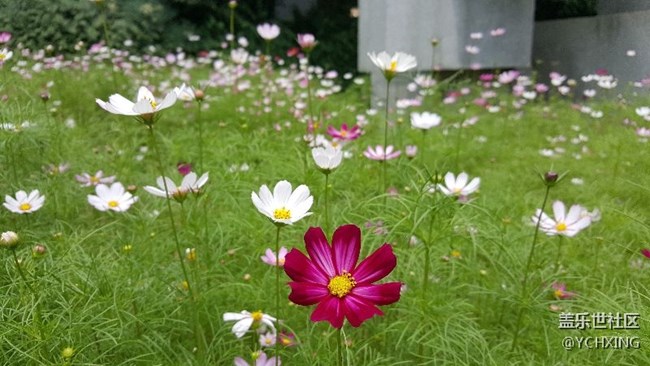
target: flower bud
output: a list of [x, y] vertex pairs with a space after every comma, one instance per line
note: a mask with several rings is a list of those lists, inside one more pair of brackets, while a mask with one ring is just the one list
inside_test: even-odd
[[69, 360], [74, 356], [75, 352], [74, 348], [70, 347], [65, 347], [61, 352], [61, 357], [65, 359], [65, 360]]
[[136, 185], [128, 185], [126, 189], [129, 193], [133, 193], [132, 194], [136, 192], [138, 188]]
[[230, 9], [235, 9], [237, 6], [238, 5], [236, 0], [233, 0], [229, 1], [228, 5]]
[[198, 89], [194, 91], [195, 97], [195, 98], [197, 101], [201, 101], [203, 100], [205, 96], [204, 91]]
[[552, 171], [548, 171], [550, 172], [545, 173], [544, 178], [545, 182], [550, 183], [556, 183], [559, 177], [558, 173]]
[[438, 38], [432, 38], [431, 43], [432, 47], [436, 47], [438, 46], [440, 42]]
[[34, 257], [38, 257], [42, 256], [46, 254], [47, 250], [46, 246], [45, 246], [41, 244], [36, 244], [32, 249], [32, 256]]
[[12, 249], [19, 243], [19, 238], [18, 236], [15, 232], [11, 231], [6, 231], [8, 232], [3, 232], [0, 236], [0, 246]]
[[49, 101], [50, 97], [50, 94], [46, 91], [45, 91], [40, 94], [41, 101], [45, 102]]

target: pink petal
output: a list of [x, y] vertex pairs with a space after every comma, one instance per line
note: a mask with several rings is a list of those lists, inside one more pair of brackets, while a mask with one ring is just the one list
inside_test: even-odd
[[401, 283], [397, 282], [388, 283], [377, 285], [365, 285], [357, 286], [352, 290], [351, 294], [358, 298], [360, 298], [367, 302], [373, 303], [377, 305], [387, 305], [396, 302], [400, 299], [400, 295]]
[[290, 282], [289, 285], [291, 287], [292, 291], [289, 296], [289, 300], [299, 305], [307, 306], [315, 304], [322, 301], [326, 297], [329, 295], [329, 291], [325, 285], [308, 283], [300, 282]]
[[304, 239], [306, 245], [306, 249], [311, 259], [314, 263], [317, 266], [326, 274], [331, 278], [337, 274], [333, 263], [332, 250], [328, 243], [324, 233], [321, 228], [310, 227], [305, 234]]
[[348, 295], [344, 297], [345, 313], [346, 317], [350, 323], [354, 327], [359, 327], [364, 321], [369, 319], [376, 315], [383, 316], [383, 312], [378, 308], [372, 304], [364, 301], [358, 298], [353, 295]]
[[359, 264], [352, 274], [354, 278], [359, 284], [372, 283], [385, 277], [393, 270], [396, 265], [396, 261], [397, 261], [390, 244], [384, 244]]
[[294, 248], [285, 257], [284, 271], [292, 280], [300, 282], [318, 283], [327, 286], [329, 279], [320, 269], [301, 252]]
[[343, 326], [345, 308], [343, 299], [333, 296], [331, 296], [320, 302], [311, 315], [310, 320], [314, 322], [323, 321], [328, 321], [333, 327], [338, 329]]
[[358, 260], [360, 251], [361, 233], [360, 229], [354, 225], [345, 225], [340, 227], [333, 233], [332, 245], [332, 249], [334, 256], [334, 266], [338, 274], [343, 273], [343, 271], [352, 272]]

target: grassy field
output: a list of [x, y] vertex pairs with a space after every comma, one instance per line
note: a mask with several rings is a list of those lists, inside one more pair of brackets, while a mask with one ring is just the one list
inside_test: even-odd
[[[266, 248], [274, 248], [276, 229], [251, 203], [251, 193], [282, 180], [307, 185], [314, 197], [313, 214], [280, 230], [280, 245], [304, 251], [303, 235], [310, 226], [325, 226], [325, 178], [316, 168], [304, 141], [306, 109], [294, 106], [309, 103], [296, 67], [276, 66], [273, 74], [258, 70], [254, 62], [245, 64], [234, 87], [227, 77], [236, 73], [228, 61], [216, 70], [208, 64], [154, 66], [134, 60], [132, 69], [112, 72], [106, 63], [90, 61], [87, 72], [70, 65], [38, 71], [16, 56], [0, 69], [0, 114], [2, 150], [0, 192], [5, 195], [38, 189], [47, 199], [36, 213], [19, 215], [3, 209], [0, 213], [1, 231], [15, 231], [22, 240], [15, 250], [2, 250], [3, 267], [0, 271], [0, 359], [4, 365], [231, 365], [237, 355], [247, 360], [261, 347], [254, 332], [237, 340], [222, 314], [247, 310], [275, 314], [275, 269], [259, 260]], [[384, 143], [384, 108], [369, 111], [369, 87], [336, 77], [330, 82], [347, 86], [342, 92], [326, 96], [331, 88], [323, 73], [312, 80], [314, 111], [322, 134], [327, 126], [362, 121], [364, 134], [343, 147], [349, 155], [329, 178], [329, 233], [342, 224], [355, 224], [362, 229], [361, 259], [385, 243], [392, 244], [398, 264], [386, 280], [403, 282], [402, 298], [356, 329], [345, 323], [343, 356], [345, 365], [605, 365], [650, 365], [648, 352], [650, 305], [647, 282], [650, 260], [640, 253], [648, 243], [650, 204], [648, 146], [625, 121], [633, 121], [640, 127], [650, 124], [634, 112], [650, 100], [627, 91], [624, 99], [579, 101], [604, 115], [594, 119], [555, 93], [514, 108], [509, 86], [503, 84], [489, 101], [503, 106], [493, 114], [472, 102], [486, 89], [472, 80], [458, 81], [434, 90], [418, 107], [391, 111], [388, 141], [402, 151], [400, 158], [381, 163], [361, 155], [367, 147]], [[133, 118], [106, 113], [95, 102], [117, 92], [132, 100], [140, 85], [152, 86], [160, 97], [183, 81], [196, 86], [212, 79], [200, 114], [197, 102], [179, 102], [161, 112], [153, 128], [165, 174], [179, 183], [176, 163], [185, 162], [210, 175], [201, 195], [170, 203], [182, 250], [195, 247], [196, 258], [179, 257], [165, 200], [148, 194], [141, 187], [154, 184], [160, 172], [149, 129]], [[327, 323], [308, 320], [313, 309], [289, 302], [288, 277], [281, 271], [281, 330], [294, 333], [297, 345], [279, 348], [283, 365], [337, 365], [337, 331]], [[536, 228], [530, 220], [542, 203], [547, 188], [539, 175], [551, 170], [567, 175], [550, 190], [546, 213], [554, 200], [600, 210], [603, 217], [575, 236], [561, 239], [539, 233], [528, 272], [526, 266]], [[127, 212], [100, 212], [86, 202], [94, 187], [80, 187], [73, 176], [101, 170], [125, 185], [136, 185], [139, 199]], [[638, 313], [640, 329], [560, 329], [560, 313]], [[463, 172], [481, 179], [480, 189], [466, 205], [429, 189], [438, 176]], [[428, 111], [442, 115], [442, 123], [425, 134], [411, 128], [409, 112]], [[597, 341], [615, 338], [640, 340], [640, 347], [616, 347]], [[454, 103], [442, 104], [443, 90], [471, 89]], [[591, 345], [565, 350], [565, 337], [593, 340]], [[198, 119], [203, 125], [203, 171], [199, 166]], [[554, 296], [553, 284], [562, 283], [573, 296]], [[194, 294], [188, 293], [179, 259], [183, 260]], [[418, 145], [417, 155], [409, 160], [403, 151], [406, 145]], [[390, 195], [384, 192], [381, 165], [385, 164]], [[47, 164], [70, 164], [66, 172], [52, 171]], [[479, 117], [474, 125], [457, 126], [472, 117]], [[33, 253], [37, 243], [47, 248], [44, 254]], [[544, 156], [543, 149], [554, 150], [554, 156]], [[426, 257], [431, 268], [425, 276]]]

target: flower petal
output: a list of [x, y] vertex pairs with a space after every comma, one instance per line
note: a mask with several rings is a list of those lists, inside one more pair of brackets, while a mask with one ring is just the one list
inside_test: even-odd
[[348, 272], [352, 272], [358, 260], [360, 251], [361, 241], [361, 231], [356, 225], [345, 225], [340, 227], [333, 233], [332, 245], [332, 249], [334, 260], [334, 265], [336, 273], [340, 274], [344, 271]]
[[314, 322], [323, 321], [327, 321], [335, 328], [340, 329], [343, 325], [344, 318], [345, 314], [344, 313], [345, 307], [342, 300], [337, 297], [331, 296], [320, 302], [311, 315], [310, 320]]
[[364, 285], [356, 286], [350, 293], [356, 297], [360, 298], [367, 302], [373, 303], [377, 305], [387, 305], [398, 301], [400, 298], [401, 282], [391, 282], [389, 283], [374, 285]]
[[390, 244], [384, 244], [378, 249], [360, 263], [359, 265], [352, 274], [357, 283], [362, 284], [372, 283], [385, 277], [394, 269], [397, 261]]
[[326, 286], [322, 284], [315, 284], [303, 282], [290, 282], [289, 285], [291, 287], [292, 291], [289, 296], [289, 300], [296, 304], [306, 306], [313, 305], [321, 301], [330, 294]]
[[285, 256], [284, 272], [293, 280], [299, 282], [305, 282], [321, 284], [326, 286], [329, 282], [329, 280], [325, 273], [321, 270], [299, 250], [294, 248]]
[[353, 327], [359, 327], [364, 321], [369, 319], [376, 315], [383, 315], [382, 311], [374, 305], [352, 295], [349, 295], [344, 297], [345, 316]]
[[254, 319], [251, 317], [247, 317], [238, 321], [233, 325], [232, 330], [232, 331], [238, 339], [239, 338], [243, 337], [245, 334], [251, 327], [253, 323]]
[[333, 263], [333, 253], [321, 228], [317, 227], [310, 227], [305, 234], [304, 239], [306, 245], [306, 249], [312, 261], [326, 274], [331, 278], [337, 274]]

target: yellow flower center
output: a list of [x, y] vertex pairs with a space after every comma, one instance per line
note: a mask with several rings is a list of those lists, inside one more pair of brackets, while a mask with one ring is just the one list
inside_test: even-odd
[[334, 277], [330, 280], [328, 285], [328, 289], [331, 294], [340, 298], [345, 296], [356, 286], [356, 282], [350, 273], [344, 271], [343, 274]]
[[341, 136], [345, 138], [346, 136], [347, 138], [348, 132], [345, 130], [341, 130], [340, 133]]
[[456, 188], [453, 189], [453, 193], [456, 195], [459, 195], [461, 192], [461, 188], [456, 187]]
[[277, 261], [279, 266], [284, 266], [285, 262], [285, 258], [282, 258]]
[[6, 55], [4, 54], [0, 54], [0, 61], [3, 61], [6, 57]]
[[91, 176], [90, 179], [89, 179], [92, 184], [95, 185], [99, 183], [99, 178], [98, 178], [95, 176]]
[[20, 205], [19, 208], [22, 211], [27, 211], [31, 209], [32, 208], [31, 204], [27, 203], [24, 203]]
[[112, 208], [118, 207], [118, 202], [113, 200], [109, 201], [108, 202], [108, 206]]
[[395, 72], [397, 67], [397, 62], [398, 61], [394, 60], [390, 62], [389, 71], [391, 72]]
[[452, 250], [451, 255], [452, 257], [456, 258], [460, 258], [461, 256], [461, 252], [458, 250]]
[[273, 217], [277, 220], [287, 220], [291, 219], [291, 214], [290, 210], [289, 210], [284, 207], [277, 209], [275, 209], [273, 213]]
[[263, 313], [260, 311], [256, 311], [252, 313], [251, 312], [251, 316], [254, 321], [255, 322], [259, 322], [261, 321], [263, 317]]
[[158, 105], [155, 100], [151, 100], [149, 101], [152, 108], [155, 109]]
[[273, 338], [272, 337], [269, 337], [265, 338], [265, 344], [267, 345], [271, 345], [273, 341]]
[[564, 295], [564, 291], [560, 289], [558, 289], [554, 291], [554, 296], [559, 299], [563, 297]]
[[556, 229], [558, 232], [562, 232], [566, 230], [567, 229], [567, 225], [563, 222], [561, 222], [556, 225]]

